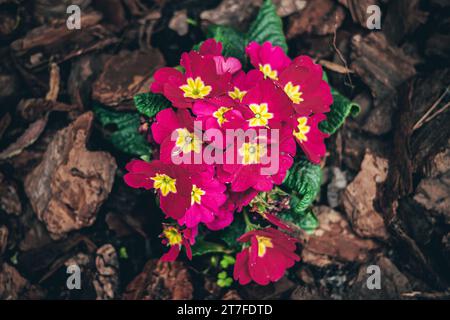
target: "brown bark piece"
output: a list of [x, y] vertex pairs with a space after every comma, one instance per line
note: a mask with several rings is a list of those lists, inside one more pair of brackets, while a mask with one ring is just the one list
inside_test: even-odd
[[95, 262], [97, 270], [93, 283], [97, 296], [97, 300], [109, 300], [117, 298], [117, 294], [119, 287], [119, 262], [117, 253], [114, 247], [110, 244], [106, 244], [101, 247], [97, 250]]
[[382, 215], [375, 208], [374, 202], [377, 197], [377, 186], [385, 182], [387, 177], [388, 163], [386, 159], [378, 157], [367, 152], [361, 165], [361, 170], [353, 181], [348, 185], [343, 194], [343, 205], [348, 218], [350, 221], [355, 232], [361, 237], [378, 238], [386, 240], [388, 236]]
[[355, 35], [352, 40], [352, 46], [353, 50], [351, 56], [352, 60], [351, 69], [355, 71], [370, 88], [373, 96], [377, 102], [381, 102], [385, 98], [393, 93], [399, 85], [416, 74], [414, 66], [415, 61], [404, 53], [400, 48], [392, 46], [388, 43], [383, 33], [379, 32], [373, 32], [364, 37], [360, 35]]
[[398, 44], [405, 36], [410, 34], [416, 30], [420, 25], [426, 22], [428, 15], [427, 13], [420, 10], [420, 0], [391, 0], [388, 6], [386, 16], [383, 22], [383, 29], [386, 30], [386, 34], [392, 43]]
[[430, 210], [444, 217], [447, 224], [450, 224], [450, 148], [448, 148], [443, 152], [437, 154], [431, 163], [432, 168], [429, 176], [421, 181], [417, 187], [414, 199], [416, 201], [428, 210]]
[[103, 16], [97, 12], [88, 12], [81, 15], [81, 30], [74, 31], [67, 28], [65, 19], [51, 26], [44, 25], [31, 30], [27, 33], [25, 37], [17, 40], [10, 45], [14, 56], [21, 65], [27, 69], [42, 69], [48, 66], [50, 60], [56, 63], [62, 62], [92, 51], [97, 50], [118, 42], [118, 39], [109, 31], [99, 23]]
[[354, 22], [359, 23], [362, 27], [367, 28], [367, 20], [369, 16], [367, 13], [367, 8], [371, 5], [379, 5], [379, 1], [377, 0], [339, 0], [339, 4], [340, 3], [346, 7], [347, 7], [350, 12], [351, 15]]
[[13, 182], [9, 180], [0, 172], [0, 209], [5, 211], [8, 214], [20, 215], [22, 211], [22, 205], [18, 193], [17, 189], [17, 185]]
[[345, 12], [342, 6], [330, 0], [316, 0], [314, 1], [308, 1], [306, 6], [303, 10], [289, 18], [289, 22], [286, 33], [287, 39], [291, 39], [304, 34], [310, 34], [323, 36], [324, 35], [333, 34], [342, 24], [345, 18]]
[[7, 227], [3, 225], [3, 226], [0, 227], [0, 258], [6, 250], [7, 248], [8, 242], [8, 238], [9, 232]]
[[128, 285], [123, 296], [123, 299], [128, 300], [164, 300], [168, 299], [177, 300], [189, 300], [193, 298], [193, 286], [188, 271], [182, 262], [164, 262], [156, 260], [150, 260], [145, 266], [143, 271]]
[[[381, 256], [371, 264], [366, 264], [360, 267], [357, 277], [353, 281], [353, 283], [350, 288], [349, 299], [370, 299], [368, 300], [377, 299], [397, 299], [401, 298], [402, 294], [412, 291], [412, 285], [406, 276], [400, 272], [390, 259], [384, 256]], [[372, 273], [368, 273], [368, 269], [369, 265], [379, 266], [380, 270], [380, 289], [369, 289], [367, 284], [368, 278]]]
[[164, 65], [164, 59], [158, 49], [151, 49], [147, 51], [123, 51], [116, 55], [110, 57], [105, 63], [104, 70], [93, 85], [93, 91], [92, 95], [93, 99], [98, 101], [106, 105], [116, 107], [125, 107], [121, 104], [127, 103], [132, 106], [131, 102], [134, 95], [139, 92], [145, 82], [149, 80], [154, 71]]
[[222, 300], [230, 301], [231, 300], [242, 300], [242, 299], [236, 290], [229, 290], [223, 295]]
[[302, 252], [302, 260], [307, 263], [320, 267], [347, 262], [363, 262], [367, 260], [370, 252], [378, 247], [376, 243], [371, 240], [360, 239], [351, 229], [348, 223], [340, 213], [326, 206], [315, 207], [315, 212], [319, 222], [319, 228], [315, 230], [313, 234], [309, 236]]
[[[246, 1], [238, 0], [223, 0], [217, 7], [209, 10], [203, 11], [200, 16], [202, 20], [206, 21], [208, 23], [232, 26], [246, 31], [252, 19], [256, 15], [259, 8], [262, 4], [264, 0], [250, 0]], [[277, 10], [277, 14], [281, 17], [285, 17], [293, 14], [305, 8], [307, 1], [301, 0], [272, 0]]]
[[96, 214], [111, 190], [117, 166], [113, 157], [106, 152], [91, 152], [86, 149], [86, 143], [93, 123], [93, 114], [89, 112], [82, 115], [68, 127], [59, 131], [49, 145], [42, 161], [25, 179], [25, 190], [30, 200], [31, 204], [39, 219], [45, 223], [49, 231], [54, 238], [60, 238], [68, 232], [92, 225], [95, 220]]
[[0, 270], [0, 300], [16, 300], [20, 298], [29, 285], [28, 281], [20, 275], [20, 273], [13, 267], [6, 263], [2, 263]]
[[48, 119], [46, 115], [45, 117], [37, 120], [29, 126], [21, 136], [17, 140], [17, 141], [12, 144], [0, 153], [0, 160], [8, 159], [19, 154], [26, 148], [34, 143], [40, 136], [44, 130], [47, 124]]
[[1, 117], [0, 120], [0, 139], [2, 138], [5, 132], [9, 126], [11, 122], [12, 119], [10, 114], [8, 113], [7, 113]]

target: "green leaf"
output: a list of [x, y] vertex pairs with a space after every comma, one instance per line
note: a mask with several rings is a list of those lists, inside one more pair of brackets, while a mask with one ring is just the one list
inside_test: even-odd
[[217, 237], [224, 241], [228, 246], [229, 248], [234, 249], [240, 249], [241, 245], [237, 240], [238, 238], [246, 232], [246, 225], [244, 221], [243, 214], [241, 213], [236, 213], [233, 223], [229, 226], [224, 229], [217, 232]]
[[329, 134], [333, 134], [343, 125], [345, 121], [348, 116], [355, 116], [359, 113], [360, 109], [359, 105], [351, 101], [347, 98], [336, 91], [337, 90], [332, 89], [333, 100], [333, 104], [330, 108], [330, 112], [327, 113], [327, 119], [323, 121], [319, 124], [319, 129], [324, 132]]
[[[282, 19], [276, 14], [276, 9], [271, 0], [265, 0], [259, 11], [257, 16], [251, 25], [247, 34], [240, 32], [229, 26], [213, 25], [208, 28], [207, 38], [213, 38], [223, 44], [223, 55], [227, 57], [232, 56], [238, 58], [245, 67], [247, 59], [245, 52], [245, 49], [249, 42], [255, 41], [261, 44], [269, 40], [274, 45], [280, 46], [286, 53], [288, 49], [283, 29]], [[200, 44], [194, 47], [194, 50], [198, 50]]]
[[120, 246], [119, 253], [119, 257], [122, 259], [128, 259], [128, 255], [126, 247], [122, 246], [121, 248]]
[[134, 96], [134, 102], [137, 110], [142, 114], [150, 118], [155, 116], [158, 112], [164, 109], [171, 107], [171, 102], [162, 95], [148, 92], [149, 93], [141, 93]]
[[198, 240], [194, 246], [192, 248], [192, 252], [193, 256], [201, 256], [206, 254], [215, 253], [227, 253], [230, 251], [226, 249], [226, 247], [220, 244], [203, 240]]
[[[336, 90], [332, 87], [331, 91], [333, 98], [333, 103], [330, 108], [330, 112], [327, 113], [327, 120], [323, 121], [319, 124], [319, 129], [324, 132], [329, 134], [333, 134], [343, 125], [345, 121], [348, 116], [355, 116], [359, 113], [360, 109], [359, 105], [351, 101]], [[327, 74], [324, 71], [323, 78], [327, 83], [329, 83]]]
[[319, 165], [315, 165], [306, 160], [300, 160], [294, 164], [288, 172], [282, 185], [289, 190], [291, 198], [290, 202], [291, 210], [283, 212], [280, 216], [281, 219], [295, 224], [304, 230], [309, 233], [315, 230], [318, 226], [318, 220], [310, 209], [311, 205], [316, 198], [320, 190], [322, 176], [322, 172]]
[[115, 127], [115, 131], [110, 134], [109, 138], [112, 144], [118, 149], [126, 153], [138, 156], [149, 155], [151, 151], [149, 144], [143, 136], [139, 134], [138, 129], [140, 125], [140, 116], [136, 113], [117, 112], [100, 106], [94, 106], [94, 113], [103, 126], [108, 126], [112, 125]]
[[226, 271], [223, 271], [219, 273], [218, 276], [217, 284], [221, 287], [228, 287], [232, 285], [233, 281], [234, 280], [230, 277], [228, 277], [228, 275]]
[[245, 35], [233, 29], [232, 27], [216, 25], [212, 25], [208, 30], [208, 38], [213, 38], [217, 41], [222, 43], [223, 49], [222, 53], [224, 57], [228, 57], [232, 56], [238, 59], [245, 65], [246, 59], [245, 51], [246, 43]]
[[304, 230], [309, 234], [313, 233], [315, 229], [319, 226], [319, 223], [317, 218], [312, 211], [313, 210], [307, 209], [309, 210], [299, 213], [291, 212], [287, 211], [283, 212], [280, 216], [283, 220], [293, 223], [299, 227]]
[[319, 222], [317, 218], [312, 211], [313, 210], [308, 210], [305, 215], [301, 218], [298, 224], [299, 226], [309, 234], [313, 233], [315, 229], [319, 226]]
[[291, 200], [290, 204], [293, 212], [299, 214], [305, 211], [313, 202], [320, 190], [322, 175], [321, 167], [313, 164], [306, 160], [300, 160], [291, 167], [286, 176], [283, 185], [291, 191]]
[[220, 262], [221, 267], [224, 269], [228, 268], [230, 266], [235, 264], [235, 258], [229, 255], [224, 255], [221, 261]]
[[275, 7], [271, 0], [265, 0], [256, 18], [251, 25], [249, 30], [247, 34], [247, 38], [248, 42], [255, 41], [261, 44], [266, 41], [270, 41], [274, 45], [281, 46], [286, 53], [288, 49], [283, 29], [283, 24], [281, 18], [277, 15]]

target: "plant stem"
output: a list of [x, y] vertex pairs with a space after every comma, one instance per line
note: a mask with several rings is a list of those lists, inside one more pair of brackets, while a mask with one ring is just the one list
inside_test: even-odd
[[245, 208], [243, 211], [244, 219], [246, 226], [246, 232], [248, 232], [259, 228], [260, 227], [256, 225], [251, 222], [247, 211]]

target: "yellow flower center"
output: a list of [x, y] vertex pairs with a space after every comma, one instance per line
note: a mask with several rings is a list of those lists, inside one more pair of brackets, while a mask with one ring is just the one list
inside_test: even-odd
[[183, 153], [189, 153], [192, 151], [196, 152], [194, 153], [199, 153], [201, 150], [202, 141], [193, 133], [191, 133], [185, 128], [182, 129], [177, 129], [177, 132], [178, 136], [176, 142], [176, 146], [181, 149]]
[[166, 237], [168, 241], [170, 246], [176, 245], [180, 245], [182, 242], [182, 236], [178, 229], [174, 227], [168, 227], [164, 229], [163, 233], [165, 237]]
[[259, 68], [262, 73], [263, 73], [265, 78], [269, 78], [274, 80], [278, 80], [278, 74], [276, 70], [272, 70], [272, 68], [270, 64], [261, 65], [260, 63]]
[[302, 98], [302, 94], [303, 94], [300, 90], [300, 85], [296, 85], [295, 87], [292, 83], [293, 82], [288, 82], [284, 87], [284, 91], [295, 104], [299, 104], [301, 102], [305, 100]]
[[196, 77], [195, 80], [192, 78], [188, 78], [187, 80], [187, 84], [180, 86], [180, 88], [184, 93], [184, 97], [188, 98], [197, 99], [201, 99], [205, 97], [212, 91], [212, 87], [208, 85], [205, 85], [205, 84], [200, 77]]
[[217, 120], [217, 121], [220, 126], [228, 120], [224, 118], [225, 113], [231, 110], [232, 110], [232, 108], [222, 107], [221, 106], [218, 110], [213, 113], [213, 115]]
[[206, 192], [200, 188], [199, 188], [195, 185], [193, 185], [191, 193], [191, 205], [195, 204], [193, 203], [201, 204], [201, 198]]
[[252, 164], [256, 164], [260, 163], [261, 159], [262, 156], [266, 155], [267, 150], [265, 146], [260, 144], [254, 143], [244, 143], [238, 151], [240, 155], [243, 159], [243, 164], [245, 165]]
[[294, 129], [293, 135], [301, 142], [304, 142], [308, 140], [307, 136], [306, 134], [310, 131], [311, 127], [307, 125], [307, 117], [301, 117], [297, 119], [298, 123], [298, 127], [297, 125], [298, 132], [297, 133]]
[[170, 192], [175, 193], [177, 193], [176, 184], [176, 179], [172, 178], [165, 174], [156, 174], [156, 176], [150, 179], [154, 181], [153, 186], [156, 189], [160, 189], [163, 196], [167, 196]]
[[247, 91], [241, 91], [239, 88], [235, 87], [234, 87], [234, 91], [229, 91], [229, 96], [233, 99], [239, 99], [241, 102], [243, 98], [246, 95]]
[[256, 236], [256, 237], [258, 244], [258, 257], [262, 257], [266, 254], [267, 248], [273, 248], [273, 244], [270, 238], [262, 236]]
[[268, 124], [268, 120], [273, 118], [274, 117], [273, 113], [269, 113], [268, 110], [268, 104], [266, 103], [263, 103], [259, 104], [250, 104], [249, 107], [252, 111], [254, 113], [254, 117], [249, 120], [249, 125], [252, 127], [262, 126], [266, 126]]

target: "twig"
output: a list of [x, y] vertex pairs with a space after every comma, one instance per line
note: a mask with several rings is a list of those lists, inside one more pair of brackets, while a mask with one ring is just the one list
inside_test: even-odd
[[[333, 47], [341, 61], [344, 65], [345, 68], [350, 70], [348, 67], [347, 61], [346, 60], [341, 52], [337, 47], [336, 43], [337, 33], [337, 27], [333, 34], [333, 41], [332, 43]], [[348, 83], [346, 83], [348, 86], [349, 84], [352, 89], [353, 91], [354, 86], [353, 84], [349, 73], [346, 73], [348, 79]]]
[[50, 65], [50, 74], [49, 85], [49, 89], [46, 95], [46, 100], [52, 101], [56, 101], [59, 93], [60, 87], [60, 71], [59, 66], [55, 63], [53, 61]]
[[450, 291], [446, 290], [448, 291], [440, 292], [423, 292], [415, 291], [406, 293], [402, 293], [402, 296], [410, 298], [414, 298], [433, 299], [450, 299]]
[[335, 72], [343, 74], [354, 73], [354, 71], [336, 63], [326, 60], [325, 60], [322, 59], [317, 62], [326, 68]]
[[445, 91], [443, 93], [435, 102], [430, 108], [416, 123], [413, 127], [413, 131], [417, 130], [418, 129], [424, 125], [424, 124], [432, 119], [438, 114], [444, 111], [449, 105], [450, 104], [446, 104], [443, 108], [439, 109], [436, 113], [429, 118], [428, 118], [432, 112], [436, 109], [445, 97], [447, 94], [449, 90], [448, 86]]

